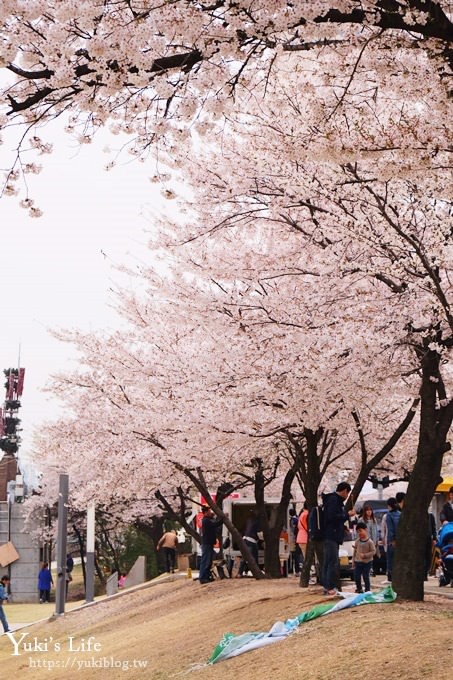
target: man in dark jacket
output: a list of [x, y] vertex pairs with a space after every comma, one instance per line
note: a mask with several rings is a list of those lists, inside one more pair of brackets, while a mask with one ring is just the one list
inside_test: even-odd
[[222, 520], [214, 520], [214, 513], [209, 506], [203, 506], [202, 509], [203, 516], [201, 526], [202, 539], [201, 544], [201, 558], [199, 574], [199, 581], [201, 585], [209, 582], [212, 580], [211, 573], [211, 569], [214, 552], [214, 548], [217, 538], [217, 528], [222, 524]]
[[336, 586], [338, 579], [338, 565], [339, 545], [343, 544], [345, 526], [344, 525], [348, 518], [355, 514], [355, 510], [345, 511], [344, 507], [344, 503], [351, 490], [350, 484], [346, 482], [342, 482], [338, 484], [335, 492], [323, 495], [324, 521], [324, 555], [321, 579], [325, 594], [331, 595], [336, 594]]

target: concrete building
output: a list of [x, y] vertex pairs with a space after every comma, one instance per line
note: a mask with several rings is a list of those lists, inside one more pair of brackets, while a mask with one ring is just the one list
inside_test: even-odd
[[[25, 525], [24, 490], [22, 477], [19, 473], [16, 457], [6, 454], [0, 459], [0, 575], [8, 574], [11, 580], [10, 587], [11, 600], [15, 602], [39, 602], [39, 593], [37, 587], [37, 582], [43, 551], [36, 536], [40, 527], [44, 520], [40, 519], [28, 520]], [[11, 552], [17, 551], [18, 557], [7, 564], [1, 558], [5, 548]]]
[[38, 542], [33, 540], [32, 535], [39, 527], [37, 521], [27, 522], [27, 527], [25, 526], [24, 505], [16, 502], [0, 501], [0, 547], [10, 542], [20, 557], [8, 565], [0, 567], [0, 575], [9, 574], [11, 581], [10, 586], [11, 602], [39, 602], [39, 595], [37, 584], [40, 566], [42, 550]]
[[25, 495], [24, 485], [17, 458], [21, 440], [19, 412], [23, 393], [25, 368], [11, 368], [4, 370], [6, 391], [4, 403], [0, 409], [0, 575], [8, 574], [11, 580], [10, 588], [11, 599], [16, 602], [37, 602], [39, 598], [37, 583], [43, 552], [39, 545], [37, 537], [40, 525], [44, 520], [28, 520], [25, 526], [25, 512], [23, 502]]

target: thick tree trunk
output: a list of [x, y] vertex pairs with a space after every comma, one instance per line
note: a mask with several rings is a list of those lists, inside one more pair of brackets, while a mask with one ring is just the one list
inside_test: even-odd
[[295, 468], [294, 464], [286, 474], [283, 483], [280, 501], [271, 524], [267, 516], [265, 502], [265, 490], [266, 484], [264, 476], [263, 468], [259, 465], [255, 471], [255, 499], [258, 517], [263, 531], [265, 545], [264, 558], [264, 569], [266, 577], [271, 578], [279, 578], [283, 575], [281, 567], [279, 551], [280, 544], [279, 544], [281, 532], [286, 522], [288, 506], [291, 498], [291, 487], [295, 474]]
[[264, 557], [264, 569], [266, 577], [274, 579], [282, 577], [282, 572], [279, 551], [279, 543], [281, 528], [275, 527], [273, 528], [268, 528], [264, 533], [265, 546]]
[[427, 534], [427, 518], [428, 508], [440, 479], [443, 456], [449, 446], [446, 441], [452, 418], [452, 406], [450, 402], [440, 408], [437, 402], [438, 382], [440, 357], [437, 353], [427, 350], [422, 360], [421, 406], [419, 436], [416, 461], [409, 482], [404, 507], [398, 528], [392, 582], [393, 588], [400, 598], [418, 601], [422, 601], [424, 597], [425, 553]]
[[[318, 451], [319, 446], [323, 447], [323, 442], [326, 436], [324, 429], [320, 428], [315, 432], [306, 428], [304, 434], [306, 445], [305, 449], [298, 444], [294, 439], [292, 442], [295, 452], [298, 465], [297, 475], [301, 484], [301, 487], [310, 510], [318, 503], [318, 492], [322, 477], [322, 472], [320, 467], [322, 458]], [[299, 586], [304, 588], [308, 587], [311, 569], [315, 556], [314, 542], [308, 541], [306, 556], [300, 573]]]

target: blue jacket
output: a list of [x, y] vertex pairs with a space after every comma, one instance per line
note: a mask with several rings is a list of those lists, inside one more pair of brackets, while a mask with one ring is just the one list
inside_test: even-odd
[[47, 568], [42, 568], [39, 573], [38, 578], [38, 590], [50, 590], [52, 585], [53, 581], [50, 570]]
[[342, 544], [344, 539], [344, 524], [348, 519], [348, 514], [344, 508], [344, 500], [337, 492], [322, 495], [324, 511], [324, 534], [325, 540], [330, 540], [334, 541], [338, 544]]
[[387, 544], [396, 540], [397, 529], [399, 522], [401, 514], [399, 510], [393, 510], [388, 512], [386, 516], [387, 530]]
[[8, 600], [9, 598], [7, 592], [7, 590], [3, 584], [4, 583], [0, 583], [0, 606], [3, 600]]

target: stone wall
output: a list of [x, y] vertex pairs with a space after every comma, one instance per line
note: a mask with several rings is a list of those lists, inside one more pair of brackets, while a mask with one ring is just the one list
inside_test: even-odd
[[[38, 521], [28, 523], [25, 529], [24, 506], [20, 503], [12, 503], [10, 507], [10, 517], [9, 538], [19, 554], [19, 559], [5, 567], [0, 567], [0, 575], [9, 574], [11, 579], [11, 602], [39, 602], [39, 592], [37, 587], [41, 553], [38, 542], [33, 542], [29, 532], [38, 528]], [[0, 543], [5, 543], [8, 539], [7, 534], [2, 532]], [[0, 511], [7, 511], [7, 503], [0, 503]]]

